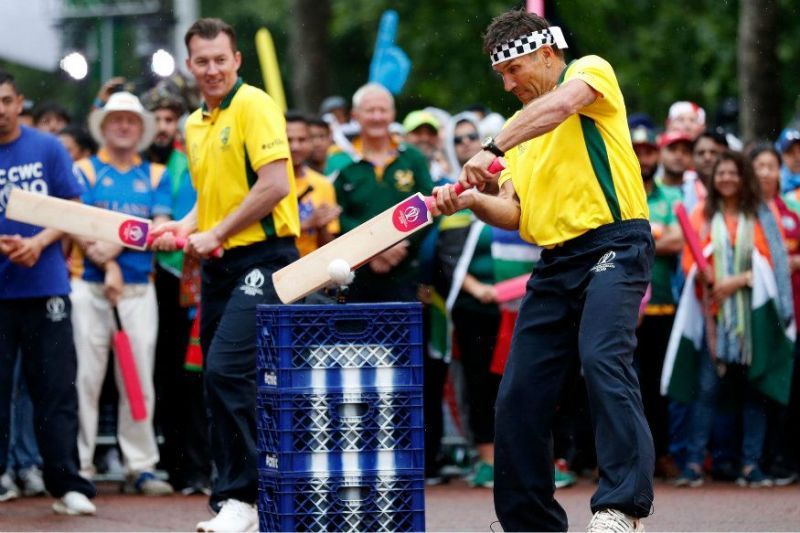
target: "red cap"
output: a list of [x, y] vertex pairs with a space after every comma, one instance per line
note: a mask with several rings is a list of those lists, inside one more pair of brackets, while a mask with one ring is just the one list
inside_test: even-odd
[[660, 149], [678, 142], [685, 142], [691, 145], [693, 144], [693, 140], [687, 133], [672, 131], [674, 132], [666, 132], [661, 135], [658, 140], [658, 145], [659, 149]]

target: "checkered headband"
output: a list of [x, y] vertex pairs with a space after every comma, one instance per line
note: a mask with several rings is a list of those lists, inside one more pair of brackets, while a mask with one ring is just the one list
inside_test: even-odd
[[552, 26], [541, 30], [532, 32], [513, 40], [508, 41], [499, 45], [493, 49], [490, 55], [492, 66], [511, 59], [534, 52], [544, 45], [551, 45], [555, 44], [559, 49], [564, 49], [568, 47], [566, 41], [560, 28], [556, 26]]

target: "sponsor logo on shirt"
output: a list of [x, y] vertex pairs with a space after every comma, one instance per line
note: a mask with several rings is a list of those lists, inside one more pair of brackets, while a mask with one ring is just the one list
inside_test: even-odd
[[48, 299], [46, 303], [47, 318], [52, 322], [59, 322], [65, 319], [67, 315], [66, 312], [66, 305], [64, 299], [60, 297], [53, 297]]
[[43, 163], [39, 161], [35, 162], [12, 166], [7, 168], [0, 167], [0, 211], [4, 212], [6, 207], [11, 187], [18, 187], [23, 190], [34, 193], [48, 195], [49, 190], [47, 182], [44, 178]]
[[262, 150], [269, 150], [278, 146], [285, 144], [285, 140], [280, 138], [278, 138], [266, 143], [261, 146]]
[[227, 126], [221, 130], [220, 135], [220, 140], [223, 146], [226, 146], [228, 142], [230, 137], [230, 133], [231, 129], [230, 126]]
[[244, 283], [240, 288], [247, 296], [263, 295], [263, 292], [261, 288], [264, 284], [265, 280], [264, 276], [259, 269], [254, 269], [244, 278]]

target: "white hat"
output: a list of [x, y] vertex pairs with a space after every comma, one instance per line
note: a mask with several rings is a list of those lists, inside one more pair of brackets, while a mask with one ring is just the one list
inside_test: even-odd
[[142, 151], [149, 147], [153, 140], [156, 134], [156, 124], [154, 116], [149, 112], [145, 110], [140, 101], [136, 96], [128, 92], [118, 92], [111, 95], [104, 107], [92, 111], [88, 118], [89, 129], [93, 137], [100, 145], [104, 144], [104, 139], [102, 133], [102, 125], [109, 113], [125, 111], [134, 113], [140, 116], [143, 123], [143, 131], [137, 150]]

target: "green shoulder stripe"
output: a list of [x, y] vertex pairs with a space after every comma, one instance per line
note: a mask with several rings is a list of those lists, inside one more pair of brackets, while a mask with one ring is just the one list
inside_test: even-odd
[[614, 221], [618, 222], [622, 220], [620, 207], [611, 173], [611, 169], [605, 142], [594, 121], [590, 118], [583, 115], [579, 115], [585, 143], [592, 166], [596, 177], [600, 185]]
[[[248, 188], [252, 189], [258, 178], [257, 173], [252, 168], [251, 162], [245, 145], [245, 166], [246, 176], [248, 184]], [[266, 237], [268, 238], [276, 235], [276, 231], [273, 216], [271, 213], [259, 220]]]

